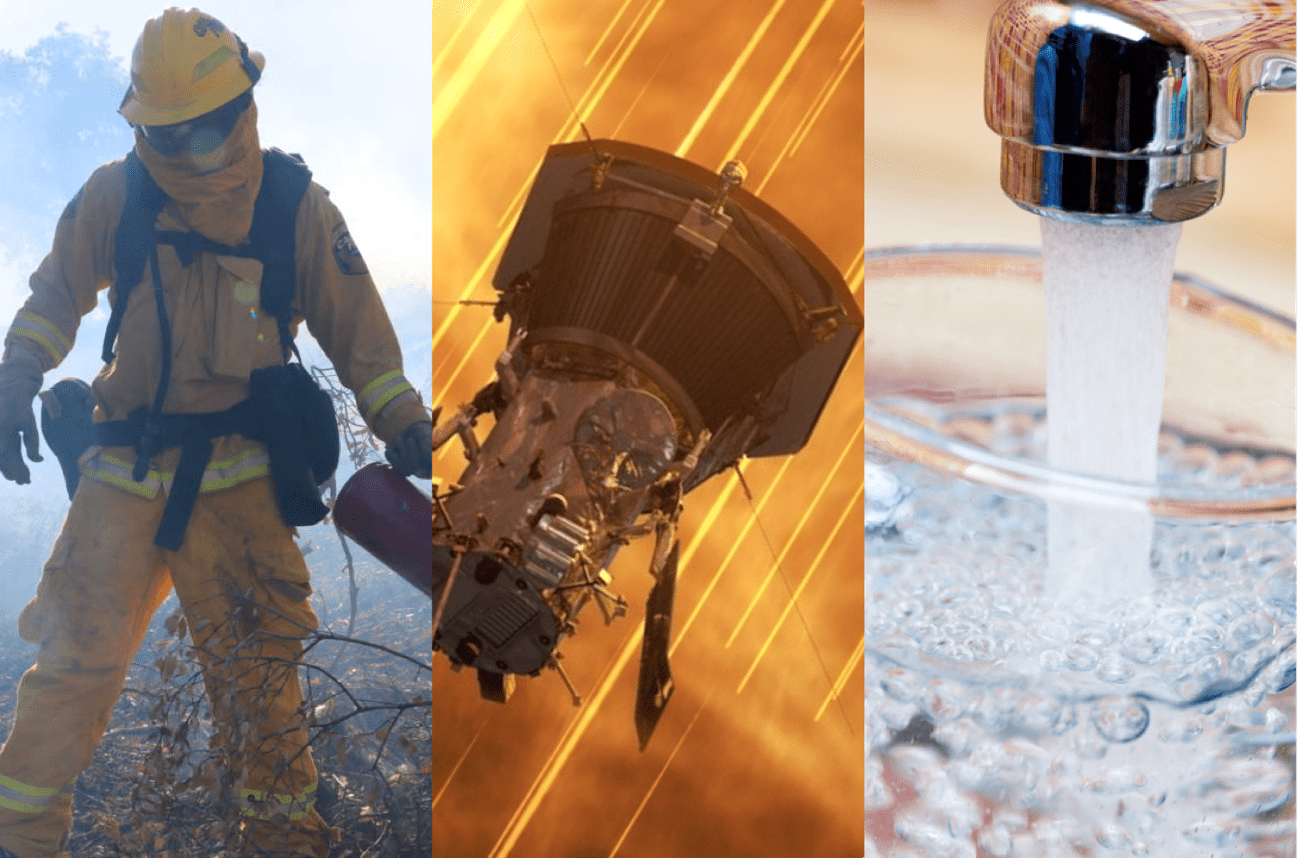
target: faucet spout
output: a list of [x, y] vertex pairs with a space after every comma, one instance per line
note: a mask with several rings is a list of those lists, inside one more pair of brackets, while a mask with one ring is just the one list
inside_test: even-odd
[[1020, 206], [1057, 219], [1126, 224], [1179, 222], [1205, 213], [1223, 198], [1225, 147], [1244, 136], [1248, 101], [1255, 91], [1295, 90], [1296, 0], [1006, 0], [995, 12], [989, 28], [985, 83], [986, 124], [1002, 137], [1001, 180], [1004, 191]]

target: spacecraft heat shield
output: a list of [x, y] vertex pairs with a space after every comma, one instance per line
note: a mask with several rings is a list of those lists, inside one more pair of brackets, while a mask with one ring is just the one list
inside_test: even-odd
[[789, 455], [803, 447], [863, 326], [862, 314], [838, 271], [811, 241], [768, 205], [738, 186], [719, 193], [719, 175], [666, 153], [620, 141], [600, 140], [551, 146], [544, 159], [494, 279], [515, 330], [526, 329], [525, 351], [558, 344], [582, 346], [613, 355], [643, 374], [666, 398], [690, 434], [707, 428], [715, 440], [690, 482], [694, 485], [741, 456]]

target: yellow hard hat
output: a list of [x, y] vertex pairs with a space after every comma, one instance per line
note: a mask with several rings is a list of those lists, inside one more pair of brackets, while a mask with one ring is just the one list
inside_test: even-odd
[[248, 49], [242, 40], [216, 19], [196, 9], [184, 10], [172, 7], [147, 22], [133, 50], [131, 66], [131, 84], [118, 111], [133, 125], [170, 125], [187, 121], [216, 109], [250, 89], [257, 81], [265, 64], [264, 56]]

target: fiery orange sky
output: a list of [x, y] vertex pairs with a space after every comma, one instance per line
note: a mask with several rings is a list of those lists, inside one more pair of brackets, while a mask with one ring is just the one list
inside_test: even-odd
[[[629, 616], [605, 628], [593, 610], [561, 652], [584, 705], [576, 708], [556, 673], [523, 680], [505, 707], [479, 700], [472, 672], [452, 673], [438, 656], [433, 677], [435, 854], [457, 858], [656, 856], [860, 856], [862, 848], [862, 376], [860, 351], [850, 360], [807, 449], [791, 459], [753, 460], [744, 466], [753, 506], [732, 474], [717, 477], [686, 497], [672, 655], [676, 692], [646, 752], [638, 752], [632, 718], [639, 633], [648, 585], [648, 542], [625, 548], [612, 568], [614, 587], [630, 604]], [[817, 242], [861, 298], [863, 238], [863, 6], [861, 0], [534, 0], [451, 0], [435, 4], [433, 22], [434, 404], [453, 410], [490, 379], [507, 331], [484, 306], [457, 306], [457, 299], [492, 299], [490, 277], [547, 145], [580, 138], [572, 104], [592, 134], [660, 148], [713, 169], [735, 156], [749, 167], [749, 187]], [[435, 458], [435, 480], [454, 481], [465, 464], [455, 442]]]

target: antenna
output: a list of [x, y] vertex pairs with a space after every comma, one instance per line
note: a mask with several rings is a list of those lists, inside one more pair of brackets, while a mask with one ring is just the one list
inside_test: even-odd
[[577, 121], [587, 141], [592, 147], [593, 155], [599, 159], [600, 153], [595, 147], [593, 139], [579, 113], [576, 105], [565, 85], [557, 64], [551, 52], [530, 4], [524, 3], [525, 8], [551, 65], [559, 86], [570, 106], [573, 118]]

